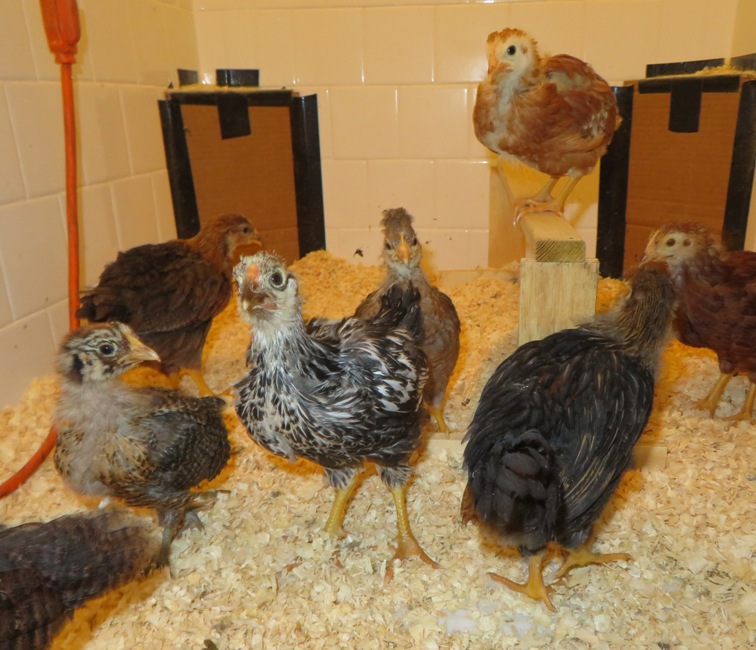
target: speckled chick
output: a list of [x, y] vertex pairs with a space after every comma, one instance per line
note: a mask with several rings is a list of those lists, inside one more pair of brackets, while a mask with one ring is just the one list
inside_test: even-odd
[[163, 552], [166, 560], [171, 542], [190, 513], [192, 522], [199, 525], [199, 520], [193, 510], [207, 503], [214, 494], [190, 491], [204, 481], [214, 479], [227, 463], [230, 453], [228, 435], [222, 416], [225, 401], [216, 397], [192, 397], [169, 389], [130, 386], [119, 378], [121, 374], [143, 361], [158, 360], [157, 354], [139, 340], [126, 324], [90, 324], [71, 332], [62, 343], [58, 357], [60, 392], [55, 414], [57, 437], [54, 456], [55, 466], [68, 486], [80, 494], [96, 497], [116, 497], [133, 506], [147, 506], [156, 510], [165, 529]]
[[123, 509], [110, 509], [94, 513], [67, 515], [44, 523], [34, 522], [0, 530], [0, 648], [7, 650], [39, 650], [49, 647], [57, 633], [72, 616], [75, 609], [86, 601], [140, 577], [158, 565], [161, 546], [160, 534], [154, 527]]
[[384, 232], [383, 258], [386, 266], [386, 275], [380, 288], [366, 297], [356, 310], [355, 316], [359, 318], [372, 318], [380, 311], [382, 298], [394, 285], [405, 289], [410, 286], [416, 287], [420, 294], [420, 306], [423, 328], [420, 346], [426, 357], [429, 370], [429, 378], [424, 390], [424, 400], [440, 431], [445, 433], [449, 430], [443, 415], [444, 400], [448, 384], [457, 362], [460, 349], [460, 321], [452, 300], [444, 293], [430, 283], [421, 267], [422, 247], [413, 228], [413, 217], [403, 208], [384, 210], [381, 222]]
[[[268, 252], [242, 258], [234, 271], [237, 283], [240, 313], [252, 326], [252, 339], [246, 356], [250, 373], [235, 386], [238, 393], [235, 410], [252, 438], [269, 451], [292, 461], [301, 456], [322, 466], [337, 495], [325, 529], [331, 536], [344, 536], [342, 521], [361, 466], [367, 461], [377, 464], [382, 481], [390, 488], [397, 508], [398, 546], [395, 559], [416, 555], [436, 567], [420, 547], [407, 520], [405, 487], [411, 473], [410, 458], [420, 442], [419, 408], [427, 375], [425, 359], [416, 342], [422, 329], [417, 290], [403, 291], [399, 286], [384, 296], [380, 312], [370, 320], [347, 318], [340, 321], [313, 320], [305, 329], [297, 280], [280, 258]], [[392, 562], [386, 574], [390, 580]]]

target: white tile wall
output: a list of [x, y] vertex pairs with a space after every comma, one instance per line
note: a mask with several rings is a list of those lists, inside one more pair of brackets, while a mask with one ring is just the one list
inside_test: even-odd
[[60, 269], [66, 269], [66, 241], [58, 196], [51, 195], [46, 197], [0, 207], [0, 234], [2, 266], [5, 274], [11, 308], [14, 319], [22, 318], [47, 308], [66, 297], [66, 280]]
[[123, 178], [112, 183], [112, 192], [119, 246], [119, 250], [125, 250], [141, 244], [158, 241], [159, 234], [155, 211], [155, 204], [151, 176], [144, 175]]
[[0, 204], [10, 203], [24, 198], [25, 192], [19, 157], [12, 124], [10, 118], [4, 84], [0, 83], [0, 140], [3, 144], [4, 153], [0, 158]]
[[107, 183], [84, 186], [78, 193], [78, 197], [81, 217], [79, 233], [80, 241], [80, 269], [81, 281], [86, 287], [96, 286], [100, 273], [105, 265], [114, 259], [119, 249], [114, 210], [110, 187]]
[[[374, 264], [381, 262], [380, 210], [402, 204], [414, 214], [431, 266], [443, 270], [487, 265], [489, 220], [502, 217], [489, 211], [491, 154], [474, 138], [471, 116], [477, 83], [485, 73], [484, 42], [489, 32], [511, 25], [530, 30], [546, 53], [566, 52], [585, 58], [611, 82], [640, 77], [648, 62], [702, 58], [754, 51], [753, 0], [510, 0], [127, 0], [120, 2], [79, 0], [83, 31], [75, 73], [80, 147], [80, 217], [85, 248], [82, 254], [83, 281], [92, 283], [119, 248], [176, 236], [155, 101], [181, 68], [198, 69], [212, 80], [217, 67], [257, 67], [266, 86], [292, 86], [302, 93], [318, 93], [328, 248], [349, 259]], [[15, 400], [32, 376], [50, 370], [54, 346], [67, 326], [61, 106], [58, 68], [46, 45], [38, 0], [6, 0], [0, 4], [0, 248], [0, 359], [27, 372], [0, 377], [0, 404]], [[593, 248], [597, 173], [578, 184], [567, 215]], [[516, 172], [511, 178], [514, 193], [545, 180], [534, 172]], [[42, 239], [34, 228], [47, 228]]]
[[59, 86], [51, 82], [45, 82], [32, 84], [20, 82], [10, 82], [4, 85], [11, 122], [19, 155], [27, 197], [37, 197], [64, 190], [63, 120], [61, 110], [61, 99]]
[[432, 7], [384, 7], [364, 10], [364, 79], [366, 84], [384, 84], [429, 83], [433, 81], [434, 46], [433, 42], [434, 22], [434, 11]]

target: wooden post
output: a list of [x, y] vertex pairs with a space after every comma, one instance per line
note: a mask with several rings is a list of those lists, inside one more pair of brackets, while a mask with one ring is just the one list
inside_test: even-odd
[[522, 215], [518, 222], [527, 242], [528, 254], [533, 256], [521, 259], [518, 345], [541, 338], [559, 330], [572, 327], [594, 315], [598, 280], [598, 261], [585, 259], [585, 243], [570, 224], [557, 214], [545, 212]]

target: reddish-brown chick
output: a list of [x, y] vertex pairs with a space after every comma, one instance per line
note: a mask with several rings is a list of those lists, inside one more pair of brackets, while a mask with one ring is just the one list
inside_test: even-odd
[[222, 311], [230, 299], [232, 291], [231, 273], [234, 261], [234, 251], [239, 245], [260, 244], [258, 234], [246, 217], [238, 214], [224, 214], [209, 222], [192, 238], [139, 246], [120, 253], [102, 272], [98, 285], [84, 294], [77, 315], [91, 322], [124, 322], [134, 330], [142, 341], [158, 353], [162, 371], [178, 382], [178, 372], [187, 372], [196, 383], [202, 396], [212, 394], [201, 373], [202, 352], [213, 318]]
[[[551, 177], [545, 187], [530, 201], [531, 209], [546, 210], [562, 213], [566, 198], [581, 177], [590, 173], [607, 148], [620, 121], [613, 90], [587, 63], [567, 54], [541, 58], [536, 41], [520, 29], [505, 29], [490, 34], [487, 40], [488, 74], [479, 85], [473, 117], [475, 132], [480, 142], [497, 154], [511, 156]], [[560, 178], [566, 175], [570, 179], [555, 200], [550, 193]]]
[[756, 252], [743, 251], [725, 252], [709, 231], [697, 223], [670, 223], [662, 226], [652, 234], [646, 249], [646, 258], [660, 260], [666, 262], [678, 287], [680, 298], [676, 318], [676, 327], [680, 340], [687, 345], [712, 349], [718, 356], [721, 375], [708, 395], [696, 403], [697, 408], [707, 409], [713, 417], [726, 385], [735, 374], [745, 374], [751, 382], [742, 410], [730, 419], [751, 420], [756, 396]]

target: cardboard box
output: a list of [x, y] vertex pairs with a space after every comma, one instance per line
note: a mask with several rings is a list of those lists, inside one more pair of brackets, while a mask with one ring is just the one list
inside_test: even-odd
[[235, 212], [247, 215], [260, 233], [266, 249], [277, 251], [290, 263], [309, 252], [325, 247], [324, 217], [316, 95], [301, 96], [289, 90], [266, 90], [238, 84], [251, 79], [241, 71], [218, 71], [219, 85], [192, 85], [168, 92], [165, 100], [159, 102], [168, 170], [178, 235], [185, 238], [194, 235], [204, 223], [223, 213]]
[[[724, 62], [704, 61], [648, 66], [646, 79], [615, 89], [624, 122], [601, 165], [597, 250], [601, 275], [619, 277], [639, 262], [651, 232], [662, 223], [669, 221], [695, 221], [720, 234], [729, 249], [743, 248], [748, 220], [756, 154], [756, 74], [732, 69], [708, 72], [704, 68]], [[699, 72], [683, 74], [697, 68]]]

